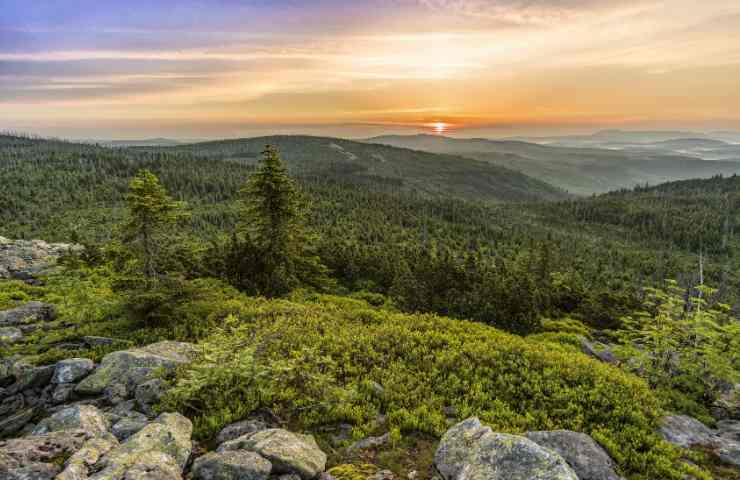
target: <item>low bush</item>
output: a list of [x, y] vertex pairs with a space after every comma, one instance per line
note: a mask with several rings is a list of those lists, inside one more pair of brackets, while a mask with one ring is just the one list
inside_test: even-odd
[[527, 340], [481, 324], [426, 315], [409, 315], [374, 309], [361, 300], [317, 295], [289, 300], [243, 299], [243, 308], [228, 317], [203, 343], [200, 359], [176, 373], [175, 384], [161, 408], [180, 410], [194, 420], [197, 438], [208, 439], [226, 424], [241, 419], [256, 409], [268, 409], [293, 428], [317, 431], [344, 421], [353, 424], [356, 432], [367, 434], [383, 431], [440, 435], [456, 420], [476, 415], [497, 431], [522, 432], [529, 430], [564, 429], [586, 432], [606, 447], [629, 479], [680, 479], [690, 469], [679, 461], [681, 453], [661, 440], [654, 432], [661, 413], [660, 403], [644, 381], [628, 373], [543, 341]]

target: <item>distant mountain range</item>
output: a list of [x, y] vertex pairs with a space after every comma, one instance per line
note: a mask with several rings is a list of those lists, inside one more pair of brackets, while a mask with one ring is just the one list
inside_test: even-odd
[[530, 142], [518, 140], [459, 139], [433, 135], [385, 136], [372, 138], [366, 142], [443, 154], [464, 156], [516, 170], [576, 194], [586, 195], [642, 185], [697, 178], [705, 178], [720, 174], [731, 175], [740, 173], [740, 146], [702, 136], [681, 137], [681, 135], [697, 135], [690, 132], [643, 132], [603, 131], [592, 135], [582, 136], [529, 138]]
[[182, 142], [175, 140], [164, 138], [154, 138], [150, 139], [118, 140], [91, 141], [90, 143], [95, 143], [107, 147], [121, 148], [134, 147], [159, 146], [173, 146], [182, 144]]

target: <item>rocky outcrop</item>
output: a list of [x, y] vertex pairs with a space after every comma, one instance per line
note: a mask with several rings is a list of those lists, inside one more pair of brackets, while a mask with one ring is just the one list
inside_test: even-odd
[[0, 442], [0, 479], [51, 479], [60, 472], [59, 461], [68, 458], [81, 448], [89, 437], [85, 431], [61, 431], [44, 435], [23, 437]]
[[477, 418], [470, 418], [456, 425], [446, 432], [441, 441], [435, 455], [435, 463], [436, 467], [445, 480], [458, 480], [462, 478], [474, 480], [578, 480], [576, 474], [562, 457], [553, 451], [543, 447], [524, 437], [493, 432], [489, 427], [484, 427]]
[[63, 243], [50, 243], [40, 240], [11, 240], [0, 236], [0, 279], [15, 279], [27, 281], [32, 283], [36, 281], [36, 277], [41, 274], [56, 262], [59, 257], [70, 252], [79, 252], [83, 250], [83, 246]]
[[[712, 430], [695, 418], [683, 415], [664, 416], [658, 431], [666, 441], [682, 448], [701, 447], [714, 452], [719, 459], [723, 462], [740, 468], [740, 443], [732, 439], [722, 435], [717, 431]], [[724, 425], [725, 431], [732, 431], [735, 427], [725, 423]]]
[[282, 429], [268, 429], [252, 433], [224, 443], [217, 449], [219, 453], [244, 450], [258, 453], [272, 463], [272, 473], [295, 473], [305, 480], [311, 479], [324, 471], [327, 459], [326, 455], [320, 448], [312, 436], [293, 433]]
[[76, 392], [85, 395], [108, 393], [110, 399], [120, 400], [133, 397], [138, 386], [152, 379], [154, 372], [158, 369], [173, 369], [192, 360], [195, 353], [195, 348], [192, 344], [172, 341], [163, 341], [144, 347], [110, 353], [103, 358], [101, 364], [94, 372], [79, 383], [75, 389]]
[[581, 433], [563, 430], [549, 431], [527, 432], [526, 437], [541, 446], [549, 449], [560, 455], [570, 466], [576, 474], [579, 480], [621, 480], [620, 476], [616, 474], [614, 462], [607, 452], [588, 435]]

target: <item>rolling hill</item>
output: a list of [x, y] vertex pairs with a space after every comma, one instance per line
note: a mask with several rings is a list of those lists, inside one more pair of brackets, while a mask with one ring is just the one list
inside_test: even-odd
[[335, 138], [304, 136], [270, 136], [200, 143], [163, 148], [145, 149], [147, 151], [185, 154], [197, 157], [237, 162], [249, 165], [256, 164], [266, 144], [277, 146], [294, 175], [325, 178], [330, 177], [354, 183], [378, 182], [392, 185], [396, 188], [426, 195], [443, 195], [467, 199], [498, 201], [520, 201], [555, 200], [567, 198], [567, 194], [541, 180], [537, 180], [519, 172], [490, 162], [445, 153], [437, 154], [412, 149], [358, 142]]
[[[651, 149], [643, 144], [639, 150], [551, 146], [512, 140], [498, 141], [482, 139], [456, 139], [447, 137], [427, 135], [410, 136], [388, 136], [372, 138], [368, 142], [445, 154], [465, 156], [518, 171], [579, 195], [587, 195], [647, 184], [654, 184], [694, 178], [707, 178], [718, 174], [729, 175], [740, 173], [740, 156], [737, 161], [726, 160], [706, 161], [700, 158], [675, 153], [670, 149], [677, 147], [676, 143], [669, 143], [668, 147]], [[724, 149], [735, 147], [727, 144], [718, 146]], [[686, 146], [685, 140], [677, 145]]]

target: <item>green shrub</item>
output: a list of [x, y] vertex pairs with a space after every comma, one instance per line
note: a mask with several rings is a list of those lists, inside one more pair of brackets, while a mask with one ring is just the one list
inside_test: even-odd
[[680, 453], [653, 433], [661, 413], [659, 401], [643, 381], [632, 375], [546, 342], [530, 341], [481, 324], [426, 315], [408, 315], [373, 309], [359, 300], [315, 295], [303, 301], [245, 299], [242, 321], [232, 315], [202, 345], [201, 359], [179, 371], [175, 385], [161, 407], [179, 410], [193, 418], [198, 439], [209, 438], [223, 426], [258, 409], [268, 409], [294, 427], [318, 431], [320, 427], [348, 421], [358, 432], [375, 433], [379, 414], [388, 417], [385, 428], [406, 434], [418, 432], [439, 436], [450, 426], [445, 411], [455, 410], [458, 420], [476, 415], [497, 431], [516, 432], [546, 429], [568, 429], [592, 434], [615, 457], [623, 473], [634, 479], [681, 479], [687, 468], [679, 460]]

